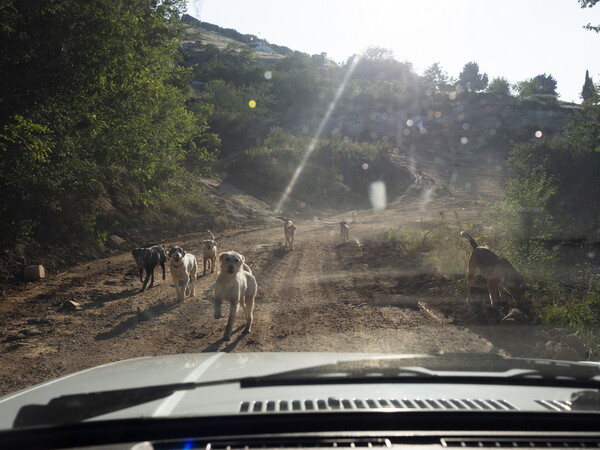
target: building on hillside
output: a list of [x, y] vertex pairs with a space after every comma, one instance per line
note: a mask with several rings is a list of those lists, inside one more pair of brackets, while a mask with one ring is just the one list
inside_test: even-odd
[[256, 51], [268, 54], [276, 54], [276, 52], [272, 49], [269, 47], [265, 45], [267, 44], [263, 41], [258, 41], [254, 42], [251, 42], [249, 45]]

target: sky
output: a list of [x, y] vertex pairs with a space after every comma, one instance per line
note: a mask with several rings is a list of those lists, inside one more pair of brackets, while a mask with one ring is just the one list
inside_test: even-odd
[[600, 82], [600, 34], [583, 29], [585, 24], [600, 25], [600, 7], [582, 9], [577, 0], [303, 0], [188, 0], [188, 13], [200, 20], [260, 37], [272, 43], [310, 54], [327, 53], [328, 58], [338, 63], [345, 63], [352, 55], [362, 53], [366, 48], [376, 46], [391, 50], [395, 59], [412, 63], [415, 71], [420, 74], [437, 61], [444, 71], [456, 78], [467, 62], [474, 61], [489, 78], [504, 77], [511, 83], [526, 80], [540, 74], [552, 75], [556, 81], [560, 100], [579, 103], [587, 69], [596, 83]]

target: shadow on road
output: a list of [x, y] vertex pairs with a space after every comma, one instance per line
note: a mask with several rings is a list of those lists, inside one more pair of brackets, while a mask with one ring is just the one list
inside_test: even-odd
[[[201, 352], [216, 352], [220, 351], [225, 352], [230, 352], [234, 350], [239, 343], [248, 333], [244, 332], [238, 334], [234, 341], [227, 343], [221, 339], [218, 340], [204, 348]], [[241, 330], [245, 328], [245, 325], [242, 325], [235, 329], [233, 333], [237, 333]], [[225, 346], [221, 348], [222, 344]]]
[[94, 298], [91, 302], [84, 305], [83, 308], [86, 309], [102, 306], [105, 303], [120, 300], [130, 297], [141, 291], [138, 289], [126, 289], [117, 293], [112, 293], [100, 295]]
[[166, 313], [179, 306], [181, 303], [177, 301], [174, 301], [170, 303], [165, 303], [161, 302], [155, 305], [150, 306], [144, 310], [139, 310], [136, 312], [131, 312], [133, 316], [121, 322], [110, 330], [106, 332], [100, 333], [94, 338], [97, 341], [101, 341], [113, 338], [122, 334], [128, 330], [136, 326], [140, 322], [147, 321]]

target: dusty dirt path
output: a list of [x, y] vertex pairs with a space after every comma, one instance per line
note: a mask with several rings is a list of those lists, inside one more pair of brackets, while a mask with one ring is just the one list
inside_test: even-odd
[[[130, 253], [124, 253], [75, 267], [68, 271], [25, 286], [22, 291], [0, 303], [0, 395], [65, 374], [121, 359], [162, 354], [198, 352], [296, 351], [457, 352], [491, 352], [512, 355], [547, 356], [542, 352], [546, 338], [541, 328], [519, 330], [462, 323], [451, 315], [456, 305], [464, 305], [463, 294], [434, 285], [441, 282], [426, 275], [424, 282], [434, 287], [417, 294], [405, 295], [396, 282], [403, 263], [409, 273], [414, 262], [404, 261], [393, 270], [379, 271], [377, 250], [365, 245], [341, 244], [337, 222], [348, 214], [317, 221], [295, 221], [298, 227], [295, 250], [285, 249], [281, 223], [272, 217], [267, 227], [245, 228], [218, 234], [219, 250], [235, 250], [245, 255], [258, 281], [254, 330], [249, 336], [242, 333], [244, 321], [240, 310], [231, 342], [222, 341], [228, 309], [224, 309], [225, 318], [213, 319], [211, 293], [216, 274], [199, 275], [196, 285], [196, 297], [177, 303], [169, 272], [164, 282], [157, 268], [155, 286], [143, 292]], [[364, 243], [377, 233], [393, 227], [437, 218], [439, 208], [457, 208], [463, 217], [473, 216], [476, 211], [450, 196], [435, 204], [429, 199], [398, 200], [383, 211], [358, 211], [358, 223], [352, 225], [352, 237]], [[203, 234], [190, 234], [162, 244], [166, 246], [178, 244], [198, 256]], [[391, 249], [386, 257], [398, 258]]]

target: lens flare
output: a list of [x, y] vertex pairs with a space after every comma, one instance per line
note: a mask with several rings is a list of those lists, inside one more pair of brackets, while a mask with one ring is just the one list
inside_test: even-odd
[[355, 55], [338, 89], [323, 118], [304, 155], [302, 160], [296, 170], [275, 208], [277, 211], [281, 211], [283, 205], [291, 193], [310, 156], [314, 151], [326, 124], [329, 120], [350, 78], [357, 66], [360, 58], [358, 55]]

